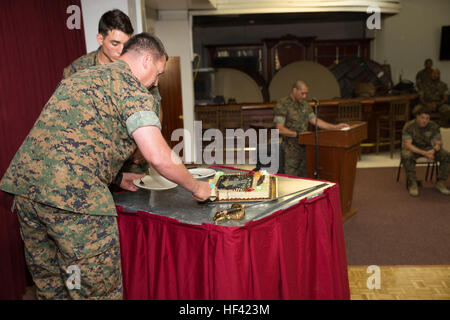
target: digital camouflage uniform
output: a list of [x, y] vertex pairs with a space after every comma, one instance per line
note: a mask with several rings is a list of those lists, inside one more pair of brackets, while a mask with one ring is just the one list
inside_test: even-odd
[[[434, 145], [434, 140], [441, 139], [439, 126], [435, 122], [431, 121], [426, 125], [428, 126], [422, 128], [418, 126], [415, 119], [405, 124], [402, 134], [402, 140], [412, 140], [413, 145], [418, 148], [426, 151], [432, 149]], [[401, 153], [401, 157], [406, 173], [408, 181], [417, 181], [415, 167], [417, 158], [422, 157], [422, 156], [407, 149], [403, 148]], [[438, 152], [435, 153], [435, 159], [440, 162], [439, 169], [437, 180], [447, 180], [450, 170], [450, 153], [441, 148]]]
[[[121, 298], [120, 250], [116, 220], [117, 215], [114, 202], [108, 187], [124, 163], [137, 148], [131, 134], [139, 127], [151, 125], [161, 128], [156, 112], [156, 103], [154, 98], [132, 73], [126, 62], [120, 60], [110, 64], [93, 67], [79, 72], [61, 82], [45, 106], [36, 122], [14, 157], [0, 183], [0, 189], [16, 195], [15, 202], [26, 252], [27, 264], [37, 286], [39, 298], [66, 298], [70, 296], [78, 298]], [[76, 290], [64, 288], [65, 269], [73, 264], [81, 269], [81, 288]]]
[[416, 86], [418, 90], [421, 90], [422, 88], [422, 84], [424, 84], [432, 80], [431, 78], [431, 74], [433, 69], [428, 69], [424, 68], [416, 74]]
[[[90, 67], [100, 65], [98, 58], [98, 53], [100, 49], [99, 47], [98, 49], [78, 58], [65, 68], [63, 72], [63, 79], [65, 79], [77, 72], [85, 69]], [[154, 95], [155, 99], [157, 100], [158, 104], [160, 103], [161, 97], [158, 88], [154, 86], [150, 90], [151, 94]], [[157, 111], [159, 117], [159, 105]]]
[[[90, 67], [100, 65], [98, 58], [98, 54], [100, 49], [100, 46], [98, 49], [78, 58], [65, 68], [63, 72], [63, 79], [65, 79], [77, 72], [85, 69]], [[147, 173], [149, 168], [148, 163], [136, 164], [129, 160], [124, 163], [124, 165], [121, 170], [123, 172]], [[157, 103], [157, 108], [156, 112], [159, 118], [160, 116], [160, 105], [161, 97], [157, 86], [154, 86], [148, 90], [154, 97]]]
[[63, 70], [63, 77], [61, 78], [65, 79], [69, 77], [73, 74], [77, 72], [93, 66], [100, 65], [98, 58], [98, 54], [100, 49], [99, 47], [98, 49], [78, 58]]
[[[15, 203], [21, 227], [21, 233], [25, 242], [25, 256], [29, 270], [38, 289], [37, 294], [38, 299], [122, 299], [120, 248], [116, 218], [112, 216], [100, 216], [85, 214], [77, 214], [41, 204], [21, 196], [16, 196]], [[66, 284], [74, 273], [69, 266], [76, 266], [80, 268], [80, 289], [68, 290]], [[48, 237], [54, 239], [54, 241], [48, 241]]]
[[[450, 107], [447, 103], [439, 104], [443, 97], [448, 95], [448, 89], [447, 85], [443, 82], [439, 80], [433, 80], [427, 82], [422, 85], [422, 89], [419, 91], [419, 95], [422, 96], [424, 101], [428, 103], [437, 103], [436, 110], [429, 110], [433, 112], [438, 111], [440, 115], [439, 125], [445, 127], [449, 126], [450, 122]], [[414, 108], [413, 113], [423, 106], [419, 104]]]
[[[282, 98], [276, 105], [274, 109], [274, 122], [283, 124], [287, 129], [295, 131], [299, 133], [307, 131], [309, 122], [312, 119], [316, 117], [310, 105], [305, 101], [301, 102], [293, 101], [289, 95], [288, 97]], [[300, 145], [298, 142], [298, 138], [287, 137], [283, 136], [281, 146], [284, 157], [284, 172], [287, 174], [302, 177], [306, 177], [306, 157], [305, 146]]]

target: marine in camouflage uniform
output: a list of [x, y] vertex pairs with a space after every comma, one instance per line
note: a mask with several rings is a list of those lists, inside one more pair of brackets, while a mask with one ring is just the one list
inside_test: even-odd
[[[93, 66], [101, 65], [98, 58], [98, 54], [100, 49], [99, 47], [97, 50], [80, 57], [74, 61], [67, 67], [63, 70], [63, 80], [69, 77], [73, 74], [77, 72]], [[124, 172], [141, 173], [148, 173], [149, 167], [146, 161], [135, 163], [132, 159], [128, 159], [120, 171], [120, 173]], [[154, 86], [148, 90], [154, 97], [156, 105], [156, 113], [162, 123], [162, 113], [160, 108], [161, 104], [161, 97], [157, 86]], [[114, 178], [114, 182], [116, 186], [112, 185], [111, 188], [114, 191], [120, 191], [120, 186]]]
[[[120, 256], [115, 204], [108, 188], [124, 163], [137, 148], [131, 134], [140, 126], [161, 126], [157, 114], [157, 102], [133, 73], [126, 62], [120, 60], [113, 63], [85, 69], [62, 81], [43, 109], [35, 124], [14, 157], [0, 183], [0, 189], [16, 195], [15, 204], [21, 225], [21, 231], [25, 246], [27, 264], [38, 289], [37, 298], [63, 299], [68, 298], [95, 298], [120, 299], [122, 295]], [[73, 264], [81, 269], [81, 288], [77, 290], [68, 290], [65, 284], [66, 270]]]
[[422, 85], [426, 83], [431, 80], [432, 68], [433, 63], [432, 59], [426, 59], [424, 63], [425, 68], [419, 71], [416, 75], [416, 86], [419, 91], [422, 89]]
[[[316, 117], [310, 105], [305, 101], [300, 102], [288, 96], [280, 100], [274, 108], [274, 122], [282, 124], [288, 129], [299, 133], [307, 131], [309, 122], [312, 119]], [[289, 137], [283, 136], [281, 146], [284, 158], [284, 172], [287, 174], [302, 177], [306, 177], [306, 157], [305, 146], [298, 144], [298, 137]]]
[[[72, 74], [90, 67], [100, 65], [99, 58], [98, 60], [98, 55], [100, 48], [98, 49], [78, 58], [65, 68], [63, 72], [63, 79], [69, 78]], [[153, 87], [149, 89], [150, 92], [158, 103], [157, 114], [159, 118], [160, 109], [159, 111], [161, 97], [157, 86], [153, 86]]]
[[447, 127], [450, 125], [450, 106], [446, 103], [448, 96], [448, 87], [446, 83], [440, 81], [439, 76], [439, 70], [436, 69], [432, 72], [436, 74], [434, 74], [432, 79], [422, 84], [421, 89], [419, 93], [421, 103], [416, 106], [413, 110], [413, 115], [419, 109], [423, 106], [428, 107], [431, 112], [439, 112], [440, 116], [438, 123], [440, 126]]
[[429, 69], [425, 68], [418, 72], [416, 76], [416, 86], [418, 90], [421, 90], [423, 85], [430, 81], [431, 81], [431, 77], [432, 69]]
[[[410, 194], [416, 196], [418, 195], [416, 171], [415, 168], [417, 159], [424, 156], [405, 148], [405, 141], [411, 140], [413, 146], [424, 151], [435, 150], [434, 157], [436, 161], [439, 161], [439, 170], [436, 187], [443, 193], [448, 194], [440, 189], [446, 190], [445, 183], [450, 173], [450, 153], [443, 149], [435, 147], [436, 143], [441, 140], [440, 130], [438, 125], [434, 122], [430, 121], [423, 127], [419, 126], [418, 121], [414, 119], [405, 124], [402, 133], [403, 148], [401, 154], [401, 160], [405, 169], [405, 170], [410, 187]], [[416, 113], [416, 117], [421, 113], [419, 109]], [[413, 189], [417, 190], [411, 192], [411, 185]]]

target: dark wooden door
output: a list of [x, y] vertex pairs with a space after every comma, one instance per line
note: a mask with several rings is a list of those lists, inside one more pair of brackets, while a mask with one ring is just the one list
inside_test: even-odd
[[173, 131], [179, 128], [183, 128], [183, 114], [182, 95], [181, 76], [180, 57], [170, 57], [166, 64], [165, 72], [159, 77], [159, 89], [162, 100], [161, 99], [162, 114], [162, 133], [168, 144], [172, 147], [178, 143], [178, 141], [172, 142], [170, 138]]

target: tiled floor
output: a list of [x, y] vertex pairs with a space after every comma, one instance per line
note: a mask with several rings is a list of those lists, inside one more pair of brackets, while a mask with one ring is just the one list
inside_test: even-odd
[[378, 154], [373, 153], [367, 154], [362, 154], [360, 158], [357, 163], [357, 168], [364, 168], [387, 167], [398, 167], [400, 159], [400, 152], [397, 150], [393, 155], [391, 160], [389, 152], [382, 152]]
[[[378, 275], [376, 268], [368, 270], [368, 266], [348, 266], [349, 283], [352, 300], [450, 300], [450, 266], [446, 265], [433, 265], [431, 266], [380, 266]], [[379, 281], [377, 284], [375, 277], [379, 275]]]

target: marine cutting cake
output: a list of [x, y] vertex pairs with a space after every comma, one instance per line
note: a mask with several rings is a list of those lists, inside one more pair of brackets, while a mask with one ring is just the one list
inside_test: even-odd
[[246, 201], [251, 200], [260, 200], [271, 199], [276, 196], [276, 187], [277, 177], [272, 176], [264, 170], [255, 172], [226, 174], [222, 172], [217, 172], [215, 176], [211, 179], [209, 181], [211, 188], [211, 200], [222, 201], [235, 201], [242, 200]]

